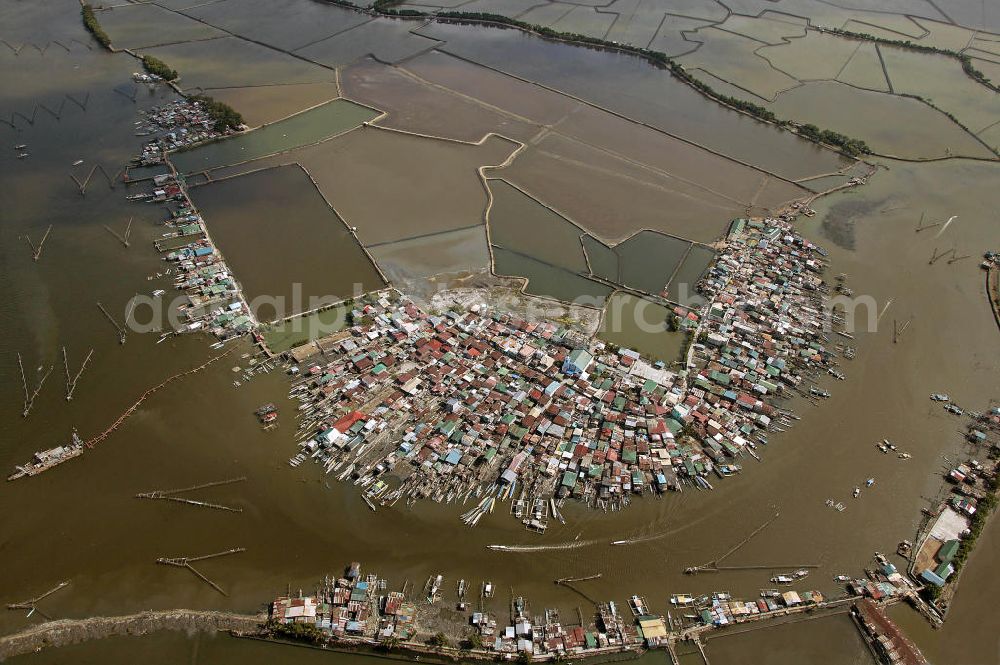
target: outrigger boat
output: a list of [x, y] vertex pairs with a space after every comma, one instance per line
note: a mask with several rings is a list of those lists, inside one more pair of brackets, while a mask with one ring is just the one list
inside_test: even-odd
[[429, 578], [427, 585], [428, 590], [427, 597], [427, 602], [434, 603], [439, 599], [440, 588], [443, 581], [443, 576], [439, 574], [435, 577]]

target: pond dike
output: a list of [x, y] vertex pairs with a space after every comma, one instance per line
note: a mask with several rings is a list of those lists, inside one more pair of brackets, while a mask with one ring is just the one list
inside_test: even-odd
[[64, 646], [103, 638], [119, 636], [139, 636], [162, 630], [176, 630], [188, 632], [210, 632], [219, 631], [256, 632], [265, 620], [264, 616], [212, 611], [178, 610], [149, 611], [131, 615], [80, 619], [63, 619], [46, 622], [0, 638], [0, 661], [13, 657], [38, 651], [45, 648]]

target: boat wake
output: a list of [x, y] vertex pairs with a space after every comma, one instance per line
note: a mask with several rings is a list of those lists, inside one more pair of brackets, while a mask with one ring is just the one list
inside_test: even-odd
[[500, 544], [486, 545], [487, 549], [495, 551], [519, 553], [544, 551], [553, 550], [568, 550], [577, 549], [597, 544], [602, 541], [593, 540], [575, 541], [566, 543], [546, 545], [504, 545]]

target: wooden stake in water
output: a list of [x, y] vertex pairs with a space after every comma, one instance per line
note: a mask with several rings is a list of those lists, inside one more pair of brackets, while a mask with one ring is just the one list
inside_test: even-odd
[[24, 386], [25, 398], [24, 408], [22, 413], [23, 417], [27, 417], [32, 409], [33, 403], [40, 392], [45, 381], [54, 369], [51, 365], [47, 372], [42, 376], [35, 389], [30, 395], [21, 357], [18, 352], [18, 360]]
[[69, 585], [69, 581], [63, 581], [51, 589], [37, 597], [20, 602], [8, 604], [7, 607], [10, 610], [25, 609], [29, 610], [28, 616], [36, 612], [48, 620], [52, 618], [37, 608], [37, 603], [65, 587]]
[[156, 560], [157, 564], [169, 565], [186, 568], [221, 594], [228, 595], [220, 586], [191, 566], [191, 562], [198, 561], [240, 553], [246, 551], [246, 548], [238, 547], [221, 552], [191, 557], [179, 557], [175, 558], [161, 557]]
[[128, 221], [126, 229], [123, 235], [118, 233], [105, 224], [104, 228], [115, 237], [122, 243], [124, 247], [129, 248], [129, 242], [128, 240], [133, 219], [131, 216]]
[[64, 363], [66, 374], [66, 401], [71, 400], [77, 383], [88, 363], [93, 353], [92, 347], [88, 353], [75, 376], [71, 376], [68, 364], [67, 353], [64, 345], [63, 349]]
[[[110, 313], [109, 313], [99, 300], [97, 305], [105, 316], [114, 326], [118, 332], [120, 344], [125, 344], [126, 332], [124, 328], [118, 324], [118, 323]], [[126, 321], [128, 316], [126, 315]]]

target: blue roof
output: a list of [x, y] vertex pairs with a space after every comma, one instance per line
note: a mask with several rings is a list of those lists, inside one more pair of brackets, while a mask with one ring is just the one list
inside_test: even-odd
[[445, 462], [453, 465], [457, 464], [460, 460], [462, 455], [460, 451], [454, 449], [449, 452], [445, 458]]
[[928, 569], [921, 573], [921, 578], [927, 582], [935, 585], [939, 587], [943, 587], [946, 581], [936, 574], [932, 570]]

